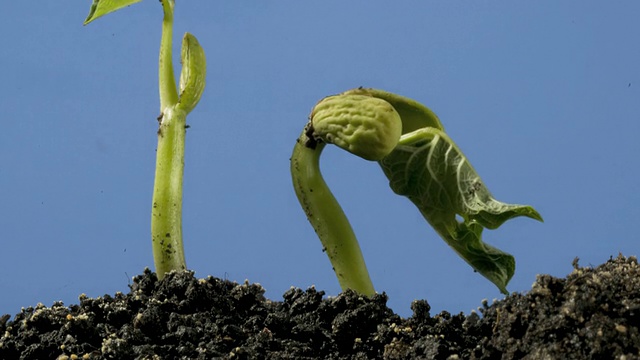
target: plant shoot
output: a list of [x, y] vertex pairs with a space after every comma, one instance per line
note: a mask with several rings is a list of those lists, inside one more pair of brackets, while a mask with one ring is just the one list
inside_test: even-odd
[[[183, 36], [181, 58], [182, 67], [178, 89], [176, 85], [172, 60], [173, 21], [175, 0], [162, 0], [163, 17], [159, 61], [159, 83], [160, 109], [155, 179], [153, 195], [151, 226], [153, 255], [157, 275], [161, 280], [168, 271], [186, 269], [186, 265], [182, 235], [182, 196], [186, 127], [186, 117], [195, 108], [201, 97], [205, 87], [206, 63], [204, 51], [194, 36], [188, 33]], [[111, 12], [142, 0], [94, 0], [85, 24]]]
[[495, 199], [459, 148], [447, 135], [438, 117], [429, 109], [413, 100], [377, 89], [358, 88], [322, 99], [312, 110], [309, 121], [296, 143], [291, 160], [291, 170], [294, 189], [307, 218], [315, 230], [331, 262], [342, 289], [352, 289], [366, 295], [372, 295], [374, 291], [359, 245], [347, 218], [323, 179], [319, 167], [319, 158], [325, 144], [334, 144], [366, 160], [378, 161], [394, 192], [408, 198], [447, 244], [476, 271], [495, 284], [502, 293], [507, 293], [506, 286], [515, 272], [515, 260], [512, 256], [482, 241], [483, 228], [495, 229], [511, 218], [524, 216], [542, 221], [540, 214], [530, 206], [506, 204]]

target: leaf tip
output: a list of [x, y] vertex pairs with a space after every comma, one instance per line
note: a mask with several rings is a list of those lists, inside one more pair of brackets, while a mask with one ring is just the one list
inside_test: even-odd
[[93, 0], [89, 13], [83, 24], [84, 25], [88, 24], [94, 20], [107, 14], [115, 11], [121, 8], [129, 6], [143, 0], [125, 0], [109, 1]]
[[531, 213], [530, 211], [529, 217], [540, 222], [544, 223], [544, 220], [540, 213], [533, 208], [531, 208]]
[[94, 20], [94, 15], [98, 6], [98, 4], [100, 0], [93, 0], [93, 2], [91, 6], [90, 11], [83, 23], [83, 26], [85, 26]]

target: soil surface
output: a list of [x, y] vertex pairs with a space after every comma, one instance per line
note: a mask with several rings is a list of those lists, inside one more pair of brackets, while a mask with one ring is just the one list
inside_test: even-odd
[[578, 266], [576, 258], [573, 272], [563, 279], [541, 274], [526, 294], [515, 293], [490, 305], [484, 302], [477, 313], [452, 315], [445, 311], [432, 317], [427, 301], [422, 300], [412, 303], [413, 316], [402, 319], [386, 306], [387, 298], [383, 293], [367, 299], [349, 291], [333, 298], [323, 299], [324, 293], [313, 288], [305, 290], [292, 288], [283, 295], [284, 301], [272, 301], [264, 298], [264, 288], [256, 284], [239, 284], [215, 278], [197, 279], [192, 272], [170, 273], [161, 281], [149, 270], [135, 277], [129, 293], [92, 298], [80, 295], [79, 305], [66, 306], [61, 303], [25, 308], [11, 320], [9, 315], [0, 316], [0, 359], [341, 359], [640, 359], [640, 268], [635, 257], [626, 258], [621, 255], [596, 268]]

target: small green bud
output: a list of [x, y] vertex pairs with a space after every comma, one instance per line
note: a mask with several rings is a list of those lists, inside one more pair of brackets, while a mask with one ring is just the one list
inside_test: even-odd
[[366, 95], [337, 95], [324, 98], [313, 109], [310, 117], [312, 130], [311, 135], [313, 139], [334, 144], [362, 158], [375, 161], [380, 160], [390, 153], [396, 147], [402, 132], [402, 122], [400, 116], [393, 106], [384, 100]]
[[195, 37], [189, 33], [185, 33], [182, 43], [181, 58], [182, 68], [180, 78], [180, 93], [177, 107], [186, 112], [187, 114], [193, 110], [199, 101], [205, 88], [206, 68], [206, 60], [204, 51]]

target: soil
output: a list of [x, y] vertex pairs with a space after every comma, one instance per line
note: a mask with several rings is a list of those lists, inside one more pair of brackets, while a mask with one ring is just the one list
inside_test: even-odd
[[620, 255], [595, 268], [579, 266], [576, 258], [573, 272], [563, 279], [540, 274], [528, 293], [515, 293], [490, 305], [484, 302], [477, 313], [453, 315], [445, 311], [431, 317], [429, 304], [423, 299], [412, 304], [413, 316], [402, 319], [386, 306], [387, 296], [383, 293], [368, 299], [349, 291], [332, 298], [324, 298], [322, 290], [292, 288], [283, 295], [283, 301], [272, 301], [264, 298], [264, 289], [258, 284], [239, 284], [215, 278], [197, 279], [192, 272], [170, 273], [161, 281], [149, 270], [134, 278], [128, 294], [91, 298], [81, 295], [79, 305], [66, 306], [60, 303], [25, 308], [11, 320], [9, 315], [0, 316], [0, 359], [346, 359], [640, 359], [640, 269], [636, 258]]

